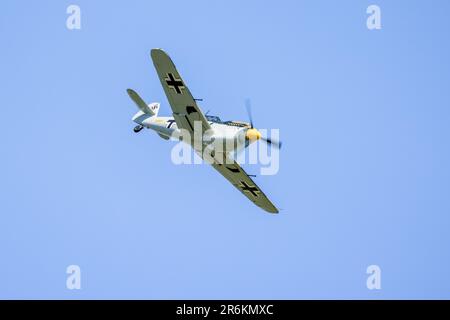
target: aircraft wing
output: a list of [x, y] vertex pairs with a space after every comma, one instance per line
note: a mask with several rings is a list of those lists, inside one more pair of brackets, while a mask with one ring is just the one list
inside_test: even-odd
[[162, 49], [151, 49], [151, 56], [163, 88], [172, 109], [174, 118], [177, 124], [178, 128], [187, 130], [192, 135], [194, 131], [194, 124], [196, 120], [201, 122], [203, 133], [207, 130], [211, 129], [209, 123], [195, 101], [186, 85], [182, 79], [174, 64], [168, 55]]
[[240, 166], [236, 161], [230, 159], [225, 156], [226, 159], [221, 163], [215, 160], [212, 166], [230, 182], [242, 193], [251, 201], [256, 205], [270, 213], [278, 213], [279, 211], [267, 197], [264, 193], [248, 175]]

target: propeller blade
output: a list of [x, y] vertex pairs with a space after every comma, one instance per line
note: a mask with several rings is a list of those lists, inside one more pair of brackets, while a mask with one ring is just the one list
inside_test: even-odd
[[245, 104], [247, 112], [250, 122], [251, 128], [254, 128], [252, 115], [251, 110], [251, 106], [250, 99], [246, 99], [245, 102]]
[[[255, 128], [254, 127], [251, 109], [251, 106], [250, 99], [247, 98], [245, 101], [246, 110], [250, 121], [251, 129]], [[272, 145], [277, 148], [280, 149], [282, 144], [280, 141], [276, 141], [266, 137], [261, 137], [260, 139], [264, 141], [269, 145]]]
[[277, 148], [280, 149], [282, 145], [282, 142], [280, 141], [274, 141], [269, 138], [263, 137], [262, 136], [261, 140], [265, 141], [267, 144], [272, 145]]

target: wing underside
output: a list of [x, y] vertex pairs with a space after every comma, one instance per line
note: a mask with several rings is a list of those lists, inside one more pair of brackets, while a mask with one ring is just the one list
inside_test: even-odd
[[153, 49], [151, 52], [151, 56], [163, 88], [173, 112], [174, 118], [177, 124], [178, 128], [186, 130], [193, 135], [196, 121], [200, 121], [203, 132], [211, 129], [209, 123], [200, 109], [169, 56], [162, 49]]
[[256, 205], [270, 213], [279, 213], [278, 209], [274, 205], [267, 197], [264, 193], [248, 175], [235, 160], [231, 160], [226, 156], [225, 157], [226, 161], [216, 161], [211, 165], [221, 174], [243, 194], [251, 201]]

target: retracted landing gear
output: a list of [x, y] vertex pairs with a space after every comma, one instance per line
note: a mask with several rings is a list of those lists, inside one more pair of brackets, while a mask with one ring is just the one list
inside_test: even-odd
[[134, 127], [133, 131], [136, 133], [140, 132], [144, 127], [141, 125], [137, 125], [139, 126]]

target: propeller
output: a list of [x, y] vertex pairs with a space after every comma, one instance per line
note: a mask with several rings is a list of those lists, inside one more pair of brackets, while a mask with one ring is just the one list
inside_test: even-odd
[[248, 117], [250, 121], [251, 129], [253, 129], [254, 128], [253, 123], [252, 115], [251, 110], [251, 106], [250, 99], [246, 99], [245, 102], [246, 109], [248, 116]]
[[[254, 128], [253, 119], [251, 110], [251, 106], [250, 99], [246, 99], [245, 101], [245, 105], [249, 120], [250, 120], [250, 129], [248, 130], [252, 129], [257, 130], [255, 129]], [[265, 137], [258, 138], [264, 141], [269, 145], [272, 145], [277, 148], [281, 148], [282, 143], [279, 141], [273, 140], [269, 138]], [[260, 134], [258, 131], [258, 135], [260, 136]]]
[[282, 144], [282, 142], [280, 141], [273, 141], [272, 139], [264, 137], [261, 137], [261, 140], [265, 141], [267, 144], [272, 145], [279, 149], [281, 148]]

